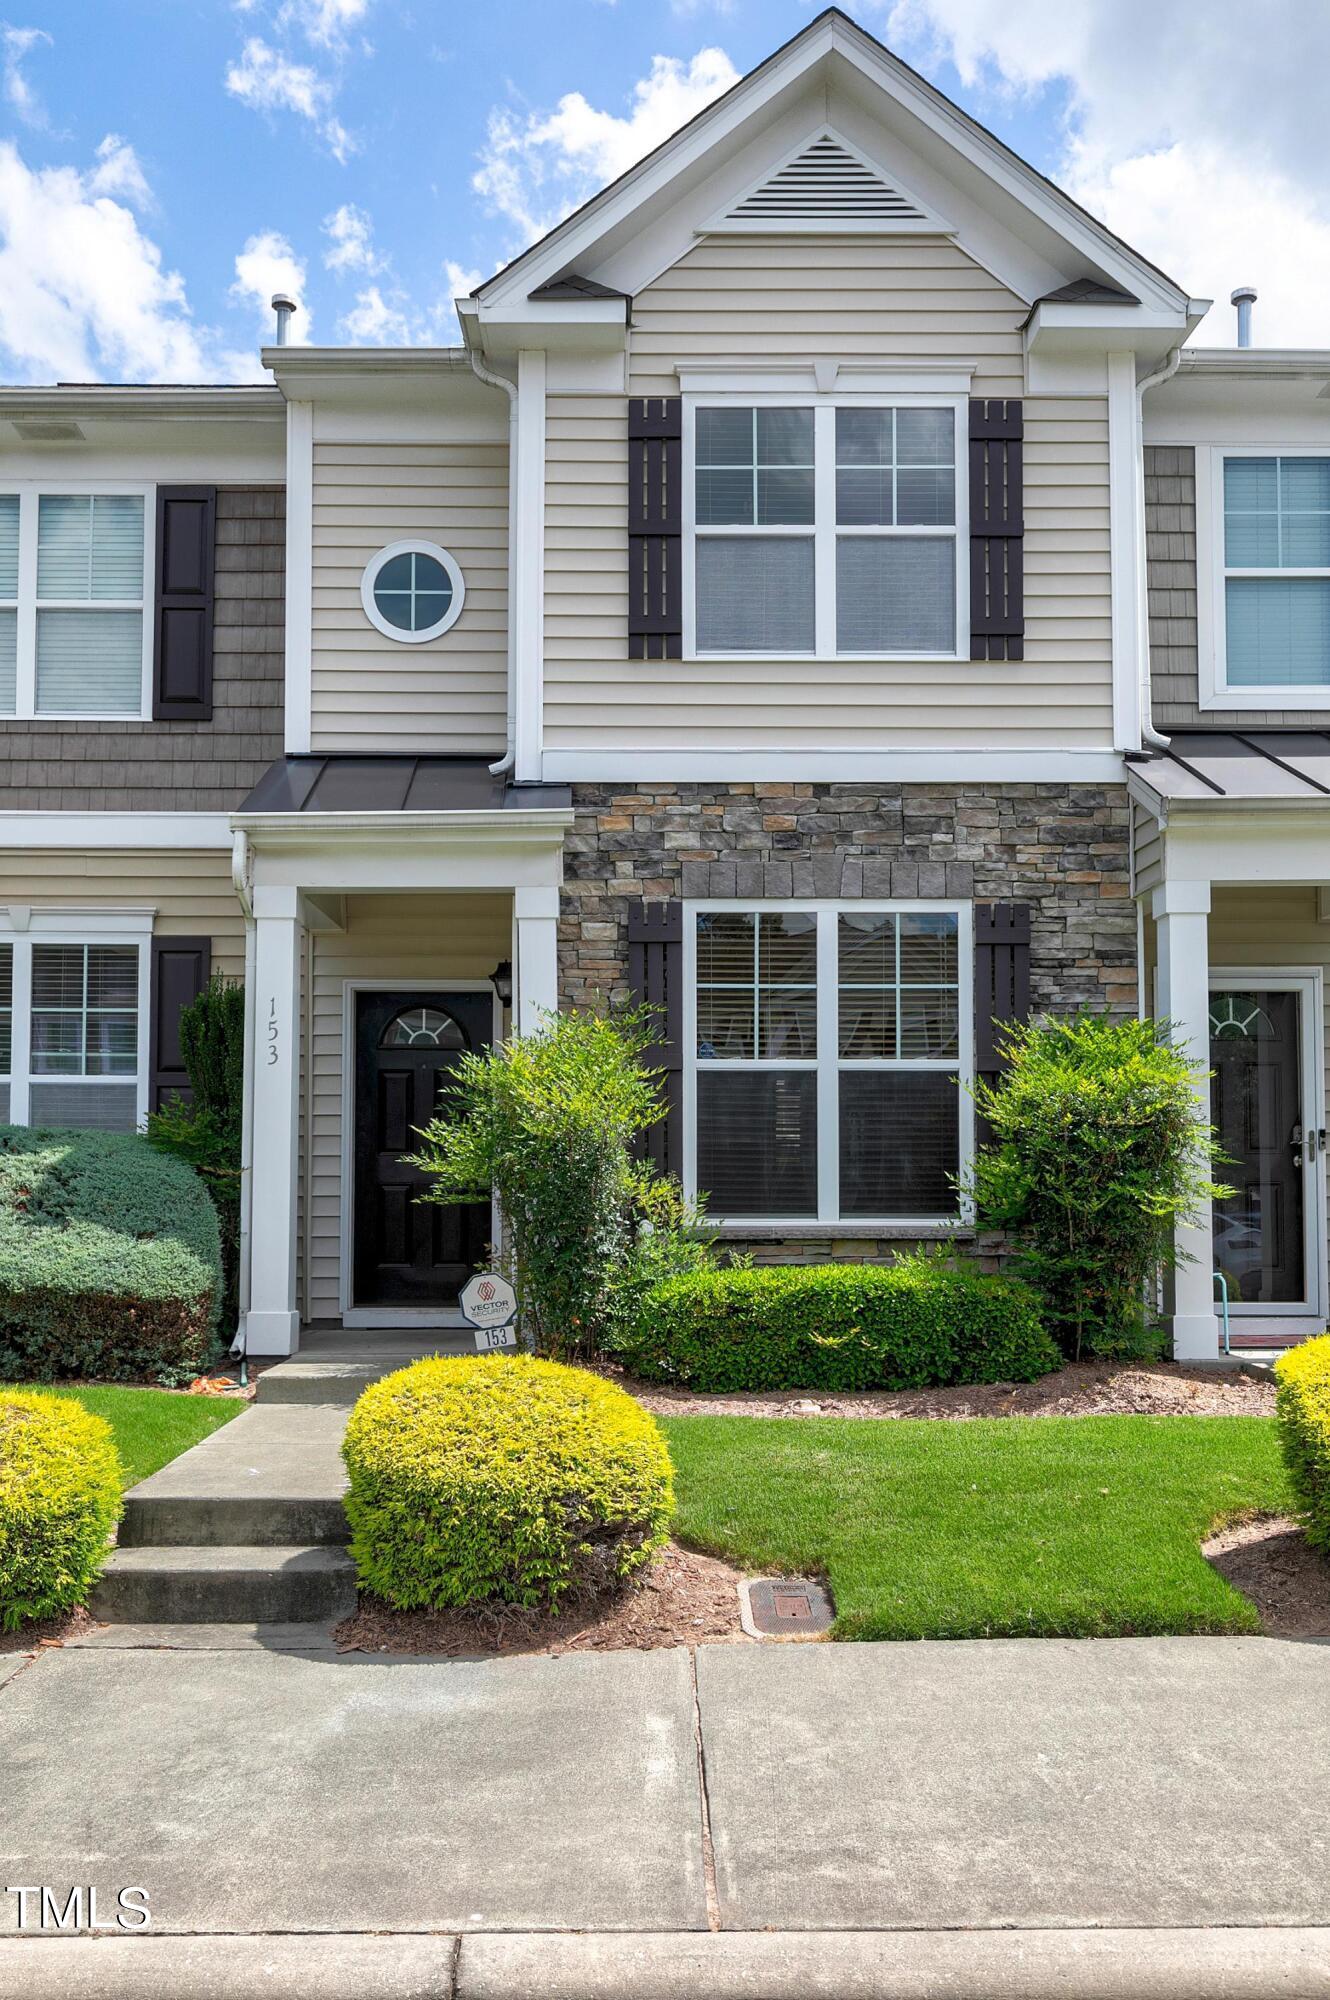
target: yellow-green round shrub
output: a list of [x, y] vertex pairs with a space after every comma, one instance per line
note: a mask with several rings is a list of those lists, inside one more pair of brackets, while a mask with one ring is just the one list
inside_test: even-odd
[[1283, 1354], [1276, 1364], [1276, 1415], [1280, 1444], [1299, 1510], [1304, 1514], [1308, 1543], [1330, 1555], [1330, 1337], [1323, 1336], [1304, 1342]]
[[121, 1512], [121, 1469], [109, 1424], [71, 1398], [40, 1392], [0, 1388], [0, 1629], [13, 1630], [24, 1620], [49, 1616], [83, 1602], [106, 1557], [108, 1537]]
[[362, 1584], [400, 1609], [441, 1609], [486, 1600], [555, 1609], [565, 1593], [592, 1594], [611, 1589], [647, 1562], [664, 1541], [673, 1511], [672, 1466], [655, 1421], [624, 1391], [594, 1374], [523, 1355], [425, 1359], [367, 1388], [352, 1411], [342, 1451], [351, 1482], [346, 1504], [352, 1530], [351, 1550]]

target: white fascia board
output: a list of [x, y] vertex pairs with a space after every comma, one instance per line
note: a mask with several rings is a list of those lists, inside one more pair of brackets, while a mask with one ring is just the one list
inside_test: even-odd
[[982, 783], [993, 786], [1016, 782], [1124, 783], [1126, 766], [1121, 756], [1110, 749], [1075, 751], [1010, 750], [706, 750], [665, 748], [647, 751], [545, 750], [542, 774], [546, 782], [643, 784], [693, 782], [720, 785], [736, 782]]
[[92, 812], [14, 811], [0, 813], [0, 849], [39, 850], [230, 850], [232, 843], [229, 816], [223, 812]]
[[151, 936], [157, 906], [120, 906], [89, 904], [41, 908], [22, 905], [0, 906], [0, 935], [11, 937], [27, 935], [78, 938], [89, 940]]
[[431, 836], [471, 839], [478, 835], [497, 845], [524, 844], [542, 840], [561, 841], [563, 832], [575, 822], [571, 808], [551, 807], [442, 812], [234, 813], [225, 822], [232, 830], [245, 833], [256, 847], [280, 845], [321, 846], [338, 842], [413, 839]]
[[1047, 301], [1036, 306], [1025, 333], [1026, 350], [1031, 357], [1048, 358], [1127, 351], [1152, 359], [1184, 340], [1188, 329], [1185, 312], [1161, 312], [1137, 306]]
[[1185, 312], [1188, 300], [1181, 290], [1036, 171], [1012, 153], [870, 36], [841, 15], [820, 18], [623, 178], [586, 205], [482, 289], [482, 305], [513, 305], [542, 283], [585, 258], [606, 235], [788, 90], [833, 51], [1062, 239], [1086, 261], [1164, 310]]
[[1224, 377], [1307, 380], [1330, 382], [1330, 349], [1228, 349], [1184, 348], [1180, 358], [1180, 373]]
[[546, 301], [527, 299], [504, 306], [490, 306], [481, 300], [473, 322], [482, 347], [507, 352], [524, 347], [549, 349], [563, 347], [613, 349], [626, 339], [630, 300], [622, 298]]

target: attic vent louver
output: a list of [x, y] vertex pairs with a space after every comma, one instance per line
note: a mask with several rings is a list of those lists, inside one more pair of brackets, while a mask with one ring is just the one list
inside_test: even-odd
[[724, 221], [733, 224], [762, 224], [784, 226], [843, 224], [888, 230], [903, 224], [915, 229], [931, 220], [913, 200], [898, 191], [829, 133], [817, 139], [729, 209]]

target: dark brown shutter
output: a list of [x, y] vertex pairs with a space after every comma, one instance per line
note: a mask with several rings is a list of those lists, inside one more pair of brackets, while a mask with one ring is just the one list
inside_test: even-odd
[[211, 940], [207, 937], [154, 937], [151, 944], [150, 1012], [150, 1110], [160, 1110], [167, 1099], [176, 1095], [188, 1103], [192, 1096], [181, 1050], [179, 1027], [182, 1010], [200, 996], [209, 981], [211, 966]]
[[683, 955], [682, 906], [676, 901], [643, 904], [631, 913], [628, 920], [629, 978], [634, 1006], [648, 1006], [657, 1010], [654, 1025], [661, 1042], [649, 1051], [649, 1064], [664, 1071], [662, 1090], [666, 1105], [666, 1117], [645, 1135], [644, 1153], [661, 1171], [682, 1175], [682, 1001]]
[[159, 721], [204, 721], [211, 720], [216, 488], [159, 486], [157, 490], [153, 718]]
[[969, 478], [970, 498], [970, 595], [971, 659], [1021, 661], [1024, 641], [1023, 558], [1023, 406], [1019, 400], [971, 399], [970, 404]]
[[630, 660], [680, 659], [682, 652], [682, 399], [676, 396], [629, 400], [629, 593], [628, 648]]
[[1028, 1021], [1030, 1010], [1030, 908], [1026, 903], [975, 904], [975, 1069], [978, 1080], [993, 1084], [1000, 1074], [999, 1030], [1006, 1024]]

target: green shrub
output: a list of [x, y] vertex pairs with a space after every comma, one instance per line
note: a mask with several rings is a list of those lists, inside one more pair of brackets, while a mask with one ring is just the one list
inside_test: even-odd
[[922, 1253], [886, 1265], [848, 1264], [705, 1271], [664, 1280], [648, 1294], [634, 1324], [619, 1342], [620, 1357], [631, 1371], [647, 1380], [672, 1382], [707, 1392], [798, 1389], [834, 1391], [917, 1388], [949, 1384], [1033, 1379], [1060, 1365], [1058, 1351], [1043, 1331], [1035, 1296], [1018, 1281], [985, 1275]]
[[[638, 1222], [653, 1219], [654, 1190], [661, 1186], [651, 1168], [633, 1158], [634, 1143], [662, 1114], [657, 1072], [644, 1064], [653, 1036], [644, 1013], [611, 1020], [575, 1011], [551, 1016], [536, 1034], [519, 1036], [459, 1062], [454, 1093], [442, 1114], [425, 1129], [416, 1163], [433, 1178], [429, 1199], [451, 1202], [497, 1197], [506, 1229], [500, 1257], [517, 1290], [523, 1330], [539, 1352], [556, 1358], [587, 1357], [602, 1350], [621, 1311], [623, 1286], [632, 1287]], [[670, 1226], [675, 1235], [681, 1226], [681, 1212]]]
[[0, 1377], [177, 1380], [198, 1370], [210, 1355], [221, 1282], [217, 1217], [201, 1182], [187, 1166], [156, 1151], [138, 1135], [0, 1127]]
[[224, 1284], [220, 1323], [229, 1336], [239, 1318], [239, 1254], [241, 1199], [245, 997], [243, 984], [215, 974], [200, 996], [181, 1012], [179, 1030], [181, 1050], [192, 1094], [190, 1103], [174, 1097], [148, 1119], [148, 1138], [154, 1146], [185, 1161], [199, 1174], [211, 1196], [218, 1214]]
[[121, 1471], [109, 1424], [70, 1398], [0, 1387], [0, 1630], [14, 1630], [22, 1620], [49, 1616], [83, 1602], [107, 1555], [107, 1539], [121, 1512]]
[[1276, 1418], [1281, 1447], [1299, 1509], [1305, 1514], [1307, 1540], [1314, 1546], [1330, 1555], [1330, 1336], [1307, 1341], [1283, 1354], [1276, 1364]]
[[1205, 1089], [1205, 1072], [1167, 1039], [1167, 1025], [1088, 1014], [1013, 1028], [1004, 1037], [1005, 1072], [996, 1087], [980, 1085], [974, 1095], [994, 1137], [974, 1162], [973, 1183], [981, 1223], [1010, 1231], [1016, 1250], [1015, 1269], [1040, 1292], [1048, 1325], [1069, 1354], [1120, 1357], [1159, 1351], [1146, 1300], [1160, 1271], [1175, 1262], [1174, 1228], [1192, 1217], [1203, 1196], [1225, 1192], [1211, 1182], [1211, 1128], [1198, 1120], [1197, 1096]]
[[346, 1507], [352, 1528], [351, 1549], [362, 1583], [400, 1608], [443, 1608], [487, 1599], [554, 1609], [565, 1592], [590, 1593], [614, 1587], [647, 1561], [664, 1540], [673, 1511], [672, 1467], [660, 1431], [650, 1416], [622, 1390], [597, 1376], [523, 1355], [425, 1359], [370, 1386], [352, 1411], [342, 1451], [351, 1482]]

